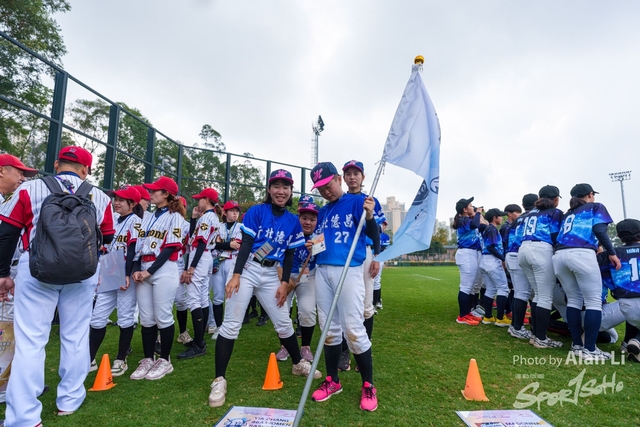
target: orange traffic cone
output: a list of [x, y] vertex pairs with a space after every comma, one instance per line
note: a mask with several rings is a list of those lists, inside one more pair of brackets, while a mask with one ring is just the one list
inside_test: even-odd
[[462, 392], [463, 396], [468, 400], [481, 401], [489, 401], [485, 394], [480, 375], [476, 360], [471, 358], [466, 381], [465, 388]]
[[275, 353], [272, 352], [270, 355], [268, 366], [264, 383], [262, 389], [265, 390], [275, 390], [283, 388], [283, 383], [281, 380], [278, 366]]
[[113, 381], [111, 371], [111, 367], [108, 354], [104, 354], [101, 361], [93, 387], [88, 391], [102, 391], [110, 389], [116, 385]]

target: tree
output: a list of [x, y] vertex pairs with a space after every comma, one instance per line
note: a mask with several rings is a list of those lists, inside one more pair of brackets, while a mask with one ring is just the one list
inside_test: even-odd
[[[70, 10], [70, 4], [65, 0], [5, 0], [0, 3], [0, 30], [12, 37], [53, 63], [60, 66], [62, 56], [67, 52], [57, 22], [51, 17], [56, 13], [63, 13]], [[41, 83], [44, 75], [54, 76], [56, 70], [4, 39], [0, 37], [0, 87], [3, 95], [39, 112], [47, 114], [51, 103], [52, 91]], [[37, 167], [44, 166], [48, 122], [19, 108], [0, 101], [0, 149], [21, 157]]]

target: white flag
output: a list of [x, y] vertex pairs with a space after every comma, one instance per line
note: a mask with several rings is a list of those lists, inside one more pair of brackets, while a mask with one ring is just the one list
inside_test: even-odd
[[401, 255], [429, 248], [435, 224], [439, 184], [440, 129], [437, 115], [420, 75], [421, 65], [413, 65], [412, 73], [393, 120], [385, 146], [382, 160], [412, 171], [424, 179], [408, 212], [404, 221], [394, 235], [394, 243], [375, 259], [381, 262]]

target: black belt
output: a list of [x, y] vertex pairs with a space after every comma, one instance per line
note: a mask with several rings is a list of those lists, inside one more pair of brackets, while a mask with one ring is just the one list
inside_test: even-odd
[[19, 259], [15, 259], [17, 260], [13, 260], [11, 263], [11, 266], [17, 266], [19, 262]]
[[254, 256], [253, 261], [265, 267], [272, 267], [274, 266], [279, 262], [275, 260], [266, 259], [266, 258], [261, 261], [257, 259], [258, 258]]

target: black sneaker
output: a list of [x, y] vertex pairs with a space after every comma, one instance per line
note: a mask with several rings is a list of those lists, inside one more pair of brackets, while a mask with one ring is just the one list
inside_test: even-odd
[[195, 345], [197, 344], [192, 344], [188, 349], [181, 353], [176, 357], [179, 359], [191, 359], [195, 357], [202, 356], [206, 354], [206, 346], [202, 346], [202, 347]]
[[265, 316], [261, 316], [258, 321], [256, 326], [261, 326], [265, 325], [268, 321], [268, 316], [264, 315]]
[[243, 325], [246, 324], [250, 323], [250, 317], [251, 319], [250, 315], [245, 315], [242, 323]]
[[131, 354], [132, 352], [133, 351], [131, 346], [130, 345], [127, 351], [127, 356]]
[[339, 371], [348, 371], [352, 368], [350, 368], [350, 363], [351, 359], [349, 350], [345, 350], [341, 354], [338, 367]]
[[259, 317], [259, 315], [258, 311], [252, 309], [248, 316], [250, 320], [251, 319]]
[[302, 337], [301, 330], [299, 326], [296, 326], [295, 333], [296, 331], [296, 335], [299, 339], [300, 338]]

